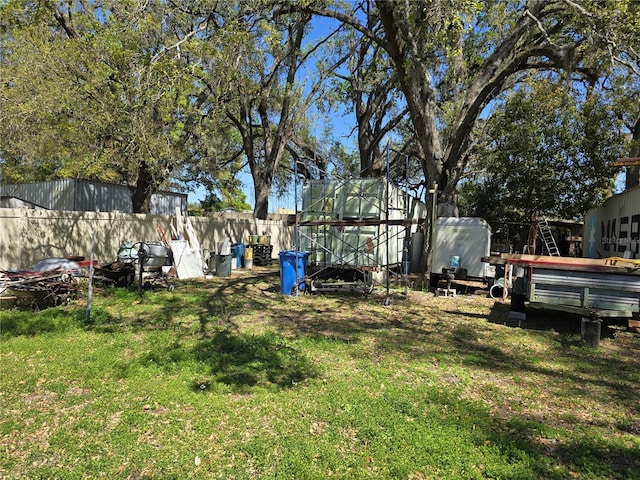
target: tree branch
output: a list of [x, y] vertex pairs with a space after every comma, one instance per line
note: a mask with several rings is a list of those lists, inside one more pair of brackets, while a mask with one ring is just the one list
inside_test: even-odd
[[168, 47], [164, 47], [157, 53], [152, 57], [150, 62], [152, 65], [157, 62], [158, 59], [166, 53], [174, 49], [179, 49], [180, 46], [191, 39], [195, 35], [203, 31], [208, 27], [205, 21], [201, 26], [194, 30], [186, 34], [184, 37], [174, 44]]

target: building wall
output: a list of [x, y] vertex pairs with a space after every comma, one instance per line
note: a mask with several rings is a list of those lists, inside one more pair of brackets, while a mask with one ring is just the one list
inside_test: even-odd
[[489, 266], [480, 259], [490, 255], [491, 229], [488, 223], [483, 218], [469, 217], [439, 217], [436, 222], [433, 254], [432, 273], [441, 274], [443, 268], [451, 267], [452, 257], [457, 257], [460, 268], [466, 269], [469, 277], [479, 278], [483, 279], [488, 276]]
[[[67, 210], [82, 211], [99, 211], [103, 212], [118, 211], [130, 213], [132, 212], [131, 192], [127, 186], [95, 182], [77, 181], [73, 185], [74, 190], [73, 201], [73, 206]], [[171, 211], [162, 211], [162, 213], [169, 214]]]
[[[104, 213], [4, 208], [0, 208], [0, 270], [27, 270], [39, 260], [52, 257], [79, 256], [90, 257], [92, 237], [95, 233], [94, 258], [101, 263], [108, 263], [116, 260], [119, 247], [123, 241], [157, 241], [161, 239], [158, 227], [162, 228], [168, 238], [174, 237], [173, 230], [176, 224], [174, 216], [136, 214], [117, 212]], [[247, 243], [250, 235], [269, 235], [273, 246], [273, 255], [276, 259], [279, 251], [294, 249], [294, 227], [288, 225], [286, 216], [276, 217], [272, 220], [256, 220], [248, 216], [227, 214], [213, 218], [205, 217], [190, 217], [205, 255], [211, 251], [215, 251], [217, 243], [227, 238], [233, 243]]]
[[615, 256], [634, 258], [640, 258], [640, 185], [608, 199], [601, 207], [591, 210], [585, 215], [584, 230], [582, 241], [583, 247], [583, 255], [588, 258], [603, 258]]

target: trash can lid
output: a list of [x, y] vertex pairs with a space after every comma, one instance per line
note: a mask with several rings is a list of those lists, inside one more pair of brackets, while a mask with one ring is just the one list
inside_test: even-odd
[[311, 255], [311, 251], [300, 251], [291, 250], [287, 251], [281, 251], [279, 252], [279, 256], [307, 256]]

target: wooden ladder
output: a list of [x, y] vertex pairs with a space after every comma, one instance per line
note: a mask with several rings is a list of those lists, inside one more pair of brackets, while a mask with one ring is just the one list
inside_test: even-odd
[[544, 219], [538, 222], [538, 229], [540, 233], [542, 239], [547, 252], [549, 256], [561, 256], [556, 242], [546, 218], [542, 217]]

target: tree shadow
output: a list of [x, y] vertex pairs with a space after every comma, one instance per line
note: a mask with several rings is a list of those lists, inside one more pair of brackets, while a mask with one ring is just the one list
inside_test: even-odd
[[[477, 328], [471, 324], [460, 325], [453, 328], [449, 335], [451, 344], [457, 352], [468, 358], [468, 362], [489, 371], [508, 374], [525, 375], [529, 373], [540, 375], [547, 379], [549, 391], [553, 392], [556, 384], [565, 386], [567, 382], [573, 385], [572, 395], [582, 396], [587, 400], [594, 391], [604, 392], [613, 399], [628, 406], [628, 412], [640, 413], [640, 408], [634, 400], [639, 392], [636, 379], [636, 370], [640, 362], [635, 356], [602, 354], [598, 349], [581, 346], [581, 317], [542, 310], [535, 315], [527, 315], [527, 319], [511, 325], [506, 322], [505, 305], [496, 303], [495, 307], [496, 313], [487, 317], [489, 322], [510, 327], [549, 332], [554, 334], [555, 344], [552, 354], [557, 358], [574, 364], [570, 370], [557, 370], [511, 346], [485, 342], [478, 338]], [[615, 375], [603, 374], [616, 371]]]
[[523, 452], [530, 458], [531, 476], [526, 478], [539, 478], [556, 479], [577, 478], [588, 471], [593, 478], [640, 479], [640, 450], [631, 446], [605, 440], [585, 433], [565, 442], [551, 434], [544, 423], [528, 420], [517, 415], [507, 420], [492, 417], [484, 433], [487, 439], [486, 444], [499, 445], [505, 456], [521, 458]]
[[[238, 391], [245, 391], [252, 387], [260, 386], [264, 387], [291, 388], [306, 379], [317, 376], [316, 368], [299, 350], [293, 347], [281, 336], [274, 333], [256, 334], [247, 334], [226, 330], [216, 332], [211, 338], [202, 341], [193, 350], [194, 359], [209, 365], [213, 381], [223, 383]], [[196, 382], [194, 389], [202, 389], [201, 382]]]
[[[155, 346], [140, 358], [123, 365], [123, 375], [127, 368], [150, 363], [170, 369], [198, 361], [208, 373], [190, 386], [194, 391], [211, 392], [214, 384], [224, 385], [234, 392], [247, 392], [260, 388], [283, 390], [320, 375], [315, 364], [295, 342], [296, 338], [320, 339], [350, 344], [366, 341], [365, 348], [351, 349], [347, 354], [367, 360], [386, 354], [429, 359], [436, 355], [453, 366], [467, 358], [480, 370], [513, 376], [540, 375], [552, 395], [561, 395], [567, 384], [576, 385], [570, 395], [587, 400], [592, 394], [590, 386], [626, 408], [628, 418], [606, 426], [637, 437], [640, 428], [638, 417], [637, 356], [633, 351], [626, 356], [605, 355], [593, 350], [579, 348], [571, 339], [580, 332], [579, 323], [568, 322], [565, 318], [528, 318], [527, 322], [509, 325], [509, 304], [494, 302], [488, 314], [441, 309], [442, 302], [405, 300], [401, 308], [381, 307], [382, 296], [337, 293], [295, 298], [278, 295], [278, 270], [271, 269], [212, 281], [193, 281], [178, 285], [176, 292], [159, 292], [139, 298], [133, 293], [115, 289], [105, 292], [124, 302], [138, 301], [159, 305], [152, 315], [124, 320], [105, 309], [97, 309], [92, 323], [85, 326], [100, 332], [116, 331], [119, 326], [138, 329], [172, 329], [177, 332], [172, 342]], [[604, 478], [637, 478], [640, 461], [638, 449], [624, 447], [614, 443], [578, 437], [565, 445], [542, 437], [539, 432], [546, 428], [545, 422], [526, 421], [521, 414], [506, 420], [494, 414], [484, 434], [486, 439], [517, 456], [524, 451], [542, 465], [550, 457], [571, 469], [596, 472]], [[553, 331], [556, 348], [551, 344], [550, 353], [577, 364], [570, 369], [556, 369], [529, 357], [515, 346], [483, 341], [481, 337], [492, 334], [497, 328], [487, 329], [487, 323], [531, 330]], [[238, 317], [246, 313], [266, 325], [266, 333], [244, 333]], [[568, 478], [567, 470], [557, 474], [540, 467], [539, 474], [527, 478]], [[190, 331], [179, 322], [185, 310], [197, 318]], [[455, 390], [443, 404], [455, 404], [460, 401]], [[181, 289], [194, 297], [188, 301], [182, 298]]]

